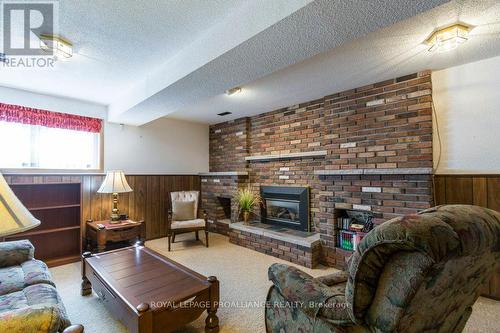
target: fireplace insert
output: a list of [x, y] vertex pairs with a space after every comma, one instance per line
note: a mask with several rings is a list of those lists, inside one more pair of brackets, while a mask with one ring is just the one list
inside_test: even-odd
[[260, 190], [264, 204], [261, 208], [261, 222], [263, 223], [275, 225], [303, 231], [309, 231], [309, 191], [307, 187], [292, 187], [270, 186], [262, 186]]

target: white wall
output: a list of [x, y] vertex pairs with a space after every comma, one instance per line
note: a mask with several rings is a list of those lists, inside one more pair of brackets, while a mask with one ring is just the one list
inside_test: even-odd
[[441, 160], [438, 167], [439, 145], [436, 128], [436, 122], [434, 122], [434, 163], [438, 174], [464, 173], [475, 174], [500, 173], [500, 56], [480, 61], [433, 72], [432, 76], [433, 90], [433, 97], [441, 141]]
[[105, 127], [105, 142], [104, 157], [106, 170], [117, 169], [122, 169], [127, 173], [158, 174], [179, 173], [190, 174], [202, 172], [208, 172], [209, 148], [209, 132], [208, 125], [164, 118], [159, 119], [139, 127], [107, 123]]
[[[127, 126], [112, 123], [104, 122], [104, 170], [119, 169], [132, 174], [195, 174], [201, 172], [207, 172], [209, 167], [209, 130], [208, 125], [162, 118], [139, 127]], [[47, 110], [106, 119], [107, 110], [106, 106], [71, 99], [39, 94], [10, 88], [0, 87], [0, 103], [15, 104]]]

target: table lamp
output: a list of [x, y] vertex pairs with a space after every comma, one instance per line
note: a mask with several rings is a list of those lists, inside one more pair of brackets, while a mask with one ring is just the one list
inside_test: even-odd
[[97, 192], [100, 193], [112, 193], [113, 197], [113, 207], [111, 217], [111, 223], [118, 223], [120, 219], [119, 215], [118, 204], [118, 193], [124, 193], [133, 191], [127, 182], [123, 171], [108, 171], [104, 180]]
[[0, 240], [7, 236], [22, 232], [37, 227], [41, 222], [33, 216], [26, 207], [22, 204], [8, 185], [1, 173], [0, 174]]

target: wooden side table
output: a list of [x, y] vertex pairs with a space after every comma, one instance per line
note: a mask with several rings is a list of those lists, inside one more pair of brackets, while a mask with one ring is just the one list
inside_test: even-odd
[[87, 221], [86, 226], [86, 235], [87, 247], [93, 245], [97, 245], [97, 252], [101, 252], [106, 250], [106, 244], [109, 242], [122, 242], [127, 241], [132, 242], [145, 240], [145, 224], [143, 220], [138, 222], [130, 220], [125, 220], [118, 223], [112, 223], [108, 220], [104, 221]]

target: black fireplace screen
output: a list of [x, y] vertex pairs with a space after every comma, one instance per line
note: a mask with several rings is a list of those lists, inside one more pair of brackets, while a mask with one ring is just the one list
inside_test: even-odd
[[261, 186], [261, 195], [265, 203], [262, 208], [261, 212], [262, 212], [261, 218], [263, 223], [281, 226], [304, 231], [309, 231], [309, 196], [307, 187], [295, 187]]
[[291, 223], [300, 224], [299, 213], [300, 215], [299, 208], [299, 201], [284, 200], [266, 199], [267, 215], [268, 218], [277, 219], [286, 222]]

